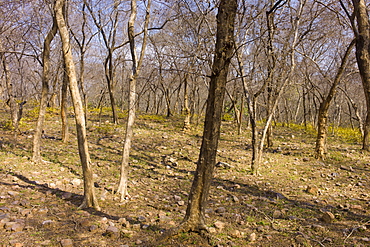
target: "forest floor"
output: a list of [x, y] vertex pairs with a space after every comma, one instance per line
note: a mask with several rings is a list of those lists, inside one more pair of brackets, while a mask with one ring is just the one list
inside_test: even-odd
[[[26, 111], [20, 128], [22, 133], [15, 140], [6, 123], [9, 116], [1, 111], [0, 144], [0, 246], [100, 246], [145, 246], [155, 241], [166, 230], [178, 225], [183, 220], [201, 142], [202, 130], [201, 125], [185, 132], [181, 130], [182, 122], [180, 117], [166, 118], [160, 116], [142, 115], [137, 118], [131, 156], [129, 190], [130, 198], [122, 202], [113, 194], [118, 182], [122, 147], [125, 129], [123, 124], [112, 125], [107, 114], [99, 125], [96, 112], [90, 112], [88, 127], [88, 138], [95, 180], [96, 191], [102, 211], [90, 209], [78, 210], [83, 194], [82, 168], [79, 161], [73, 119], [70, 118], [70, 141], [66, 143], [61, 142], [60, 121], [57, 112], [49, 110], [45, 125], [45, 137], [42, 141], [43, 164], [36, 164], [31, 161], [32, 135], [35, 124], [35, 110]], [[328, 158], [323, 162], [316, 161], [313, 156], [315, 132], [296, 125], [274, 127], [274, 148], [266, 148], [259, 176], [250, 176], [251, 145], [249, 128], [245, 128], [242, 135], [237, 135], [235, 124], [223, 121], [217, 161], [222, 162], [216, 169], [209, 196], [209, 205], [206, 211], [206, 220], [213, 237], [210, 242], [195, 233], [182, 233], [165, 241], [160, 246], [361, 246], [370, 246], [370, 159], [368, 153], [362, 153], [360, 143], [336, 134], [329, 137]]]

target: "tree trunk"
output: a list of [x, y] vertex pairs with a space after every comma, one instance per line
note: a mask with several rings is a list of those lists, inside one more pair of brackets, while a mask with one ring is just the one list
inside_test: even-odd
[[340, 67], [339, 67], [336, 75], [328, 94], [321, 104], [320, 104], [318, 116], [318, 129], [316, 141], [315, 157], [320, 160], [323, 160], [326, 152], [327, 127], [328, 112], [330, 104], [335, 95], [337, 91], [337, 87], [340, 81], [346, 65], [348, 59], [351, 51], [355, 44], [355, 40], [353, 40], [348, 47], [343, 58], [342, 59]]
[[357, 28], [353, 25], [354, 30], [356, 38], [356, 57], [364, 90], [366, 100], [367, 110], [367, 114], [364, 125], [363, 149], [370, 152], [370, 24], [369, 17], [366, 4], [364, 0], [352, 0], [354, 7], [354, 12], [357, 22]]
[[129, 82], [129, 102], [128, 117], [126, 125], [126, 131], [124, 143], [123, 148], [123, 152], [121, 166], [120, 180], [117, 191], [117, 194], [121, 194], [121, 201], [123, 201], [128, 194], [127, 187], [128, 178], [129, 158], [131, 146], [131, 142], [133, 134], [133, 127], [135, 119], [136, 104], [137, 104], [136, 82], [142, 63], [145, 52], [147, 37], [149, 21], [151, 0], [148, 0], [147, 5], [145, 21], [144, 28], [144, 37], [142, 42], [141, 51], [139, 59], [137, 59], [135, 41], [134, 26], [137, 13], [137, 5], [136, 0], [131, 0], [131, 13], [128, 24], [128, 35], [130, 44], [130, 48], [132, 59], [133, 66], [132, 71]]
[[83, 108], [83, 105], [79, 90], [76, 74], [75, 65], [73, 60], [69, 34], [65, 21], [63, 12], [65, 0], [56, 0], [55, 7], [55, 13], [62, 44], [63, 55], [66, 67], [66, 72], [69, 79], [69, 86], [72, 98], [75, 114], [77, 137], [80, 160], [82, 165], [84, 181], [84, 198], [80, 208], [94, 207], [95, 209], [100, 210], [95, 194], [94, 189], [93, 173], [91, 167], [91, 163], [88, 149], [88, 145], [86, 135], [86, 126]]
[[42, 161], [40, 152], [41, 138], [44, 123], [49, 91], [50, 66], [50, 47], [51, 43], [55, 36], [57, 32], [57, 25], [55, 17], [53, 17], [53, 24], [51, 29], [48, 33], [44, 41], [44, 48], [42, 56], [43, 64], [42, 86], [40, 106], [39, 109], [39, 113], [35, 131], [33, 139], [33, 155], [32, 160], [37, 163]]
[[65, 63], [64, 65], [63, 78], [63, 82], [61, 92], [61, 111], [62, 131], [62, 141], [67, 144], [69, 135], [68, 134], [68, 116], [67, 118], [68, 110], [68, 83], [69, 81], [67, 73], [66, 74]]
[[13, 84], [11, 81], [9, 74], [8, 64], [6, 63], [6, 59], [4, 54], [2, 52], [2, 62], [5, 75], [6, 86], [8, 94], [8, 99], [7, 104], [9, 105], [10, 109], [11, 117], [11, 121], [13, 129], [14, 138], [16, 139], [17, 138], [18, 128], [18, 115], [17, 104], [15, 98]]
[[220, 131], [222, 109], [225, 93], [225, 89], [230, 62], [233, 54], [234, 34], [234, 23], [237, 7], [237, 0], [221, 0], [217, 16], [217, 29], [215, 54], [213, 64], [207, 104], [206, 113], [203, 136], [197, 167], [189, 197], [188, 205], [184, 221], [180, 227], [180, 231], [191, 231], [189, 230], [200, 231], [206, 229], [204, 214], [205, 209], [216, 160], [216, 156]]
[[184, 83], [184, 93], [183, 91], [184, 97], [183, 114], [185, 115], [184, 120], [183, 130], [187, 130], [190, 129], [190, 123], [191, 113], [189, 107], [188, 89], [188, 72], [185, 76]]

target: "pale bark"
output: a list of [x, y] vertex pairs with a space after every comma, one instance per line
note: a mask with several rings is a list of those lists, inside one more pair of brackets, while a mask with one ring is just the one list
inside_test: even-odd
[[45, 38], [43, 46], [42, 61], [43, 68], [42, 81], [41, 101], [40, 102], [39, 113], [33, 139], [33, 155], [32, 160], [35, 162], [42, 162], [40, 149], [41, 141], [41, 137], [43, 129], [46, 111], [49, 92], [50, 68], [50, 49], [51, 43], [55, 36], [57, 32], [57, 25], [55, 17], [53, 17], [53, 23], [52, 27]]
[[84, 182], [84, 198], [80, 208], [94, 207], [95, 209], [100, 210], [95, 194], [94, 189], [93, 173], [91, 167], [91, 163], [88, 149], [88, 145], [86, 135], [86, 125], [84, 115], [83, 106], [79, 90], [76, 74], [75, 64], [73, 60], [69, 34], [64, 18], [63, 11], [65, 0], [56, 0], [55, 7], [55, 13], [59, 32], [61, 37], [63, 54], [66, 67], [66, 72], [69, 79], [69, 86], [72, 98], [75, 115], [76, 126], [78, 145], [80, 160], [82, 165]]
[[13, 131], [14, 136], [15, 140], [17, 138], [18, 126], [18, 113], [17, 104], [15, 98], [13, 84], [9, 75], [9, 71], [8, 66], [4, 53], [2, 53], [1, 56], [3, 68], [5, 75], [5, 79], [8, 96], [8, 100], [7, 103], [9, 105], [10, 109], [11, 116], [11, 120]]
[[68, 124], [68, 116], [67, 118], [68, 110], [68, 83], [69, 81], [68, 76], [65, 69], [65, 64], [64, 66], [63, 77], [63, 81], [61, 91], [61, 111], [62, 131], [62, 140], [64, 143], [68, 142], [69, 137]]
[[140, 56], [138, 59], [136, 52], [135, 39], [134, 28], [137, 12], [137, 5], [136, 0], [131, 0], [131, 13], [128, 24], [128, 34], [130, 46], [131, 55], [132, 59], [132, 73], [129, 80], [129, 102], [128, 117], [126, 125], [126, 131], [123, 149], [122, 159], [121, 166], [120, 181], [118, 186], [117, 193], [121, 195], [121, 201], [124, 200], [127, 195], [128, 197], [127, 184], [128, 180], [129, 158], [130, 154], [131, 144], [133, 133], [133, 127], [135, 120], [135, 116], [137, 100], [136, 83], [142, 64], [145, 53], [147, 39], [150, 11], [151, 0], [148, 0], [147, 4], [145, 21], [144, 28], [144, 35], [142, 43]]
[[342, 76], [348, 60], [351, 51], [355, 44], [355, 40], [353, 40], [348, 47], [343, 58], [342, 59], [340, 67], [339, 67], [333, 82], [327, 95], [320, 104], [318, 116], [318, 131], [316, 141], [315, 158], [322, 160], [325, 158], [325, 154], [327, 149], [326, 146], [327, 134], [328, 122], [327, 124], [328, 118], [328, 112], [331, 102], [335, 95], [337, 91], [337, 87], [340, 82]]

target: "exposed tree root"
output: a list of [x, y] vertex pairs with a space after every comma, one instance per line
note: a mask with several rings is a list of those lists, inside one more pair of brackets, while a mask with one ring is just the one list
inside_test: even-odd
[[144, 246], [152, 246], [150, 247], [158, 246], [170, 238], [185, 232], [194, 232], [198, 233], [201, 237], [205, 238], [210, 244], [214, 238], [209, 232], [208, 228], [206, 225], [202, 224], [194, 224], [193, 222], [185, 221], [178, 226], [167, 230], [153, 243], [148, 244], [147, 242]]
[[98, 211], [101, 211], [101, 209], [96, 200], [97, 199], [87, 200], [87, 199], [85, 196], [82, 203], [78, 208], [79, 209], [84, 209], [92, 207], [93, 208]]

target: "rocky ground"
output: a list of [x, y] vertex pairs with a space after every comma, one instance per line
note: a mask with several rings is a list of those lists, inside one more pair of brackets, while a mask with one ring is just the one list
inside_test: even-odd
[[[129, 190], [130, 198], [121, 203], [113, 193], [118, 183], [120, 159], [124, 130], [124, 125], [113, 126], [108, 120], [100, 124], [96, 121], [89, 121], [88, 137], [94, 173], [96, 190], [102, 210], [78, 210], [82, 197], [82, 174], [72, 125], [69, 143], [63, 143], [60, 139], [60, 124], [57, 115], [49, 111], [42, 146], [44, 163], [36, 164], [31, 161], [32, 136], [35, 120], [34, 116], [27, 115], [21, 126], [22, 134], [15, 139], [2, 121], [0, 148], [0, 246], [146, 246], [160, 237], [164, 231], [179, 224], [184, 216], [193, 173], [199, 152], [202, 130], [201, 125], [188, 132], [181, 131], [181, 122], [179, 118], [168, 119], [156, 116], [142, 116], [137, 119], [131, 159]], [[259, 176], [250, 176], [250, 145], [249, 130], [245, 129], [242, 135], [237, 135], [232, 123], [224, 122], [218, 154], [218, 164], [210, 193], [209, 207], [206, 211], [207, 223], [213, 238], [208, 242], [196, 233], [182, 233], [164, 242], [160, 246], [370, 246], [370, 154], [361, 152], [359, 143], [349, 142], [339, 136], [330, 138], [329, 158], [324, 162], [318, 162], [313, 158], [314, 134], [299, 127], [275, 127], [275, 148], [266, 150]], [[2, 119], [9, 118], [3, 113]]]

